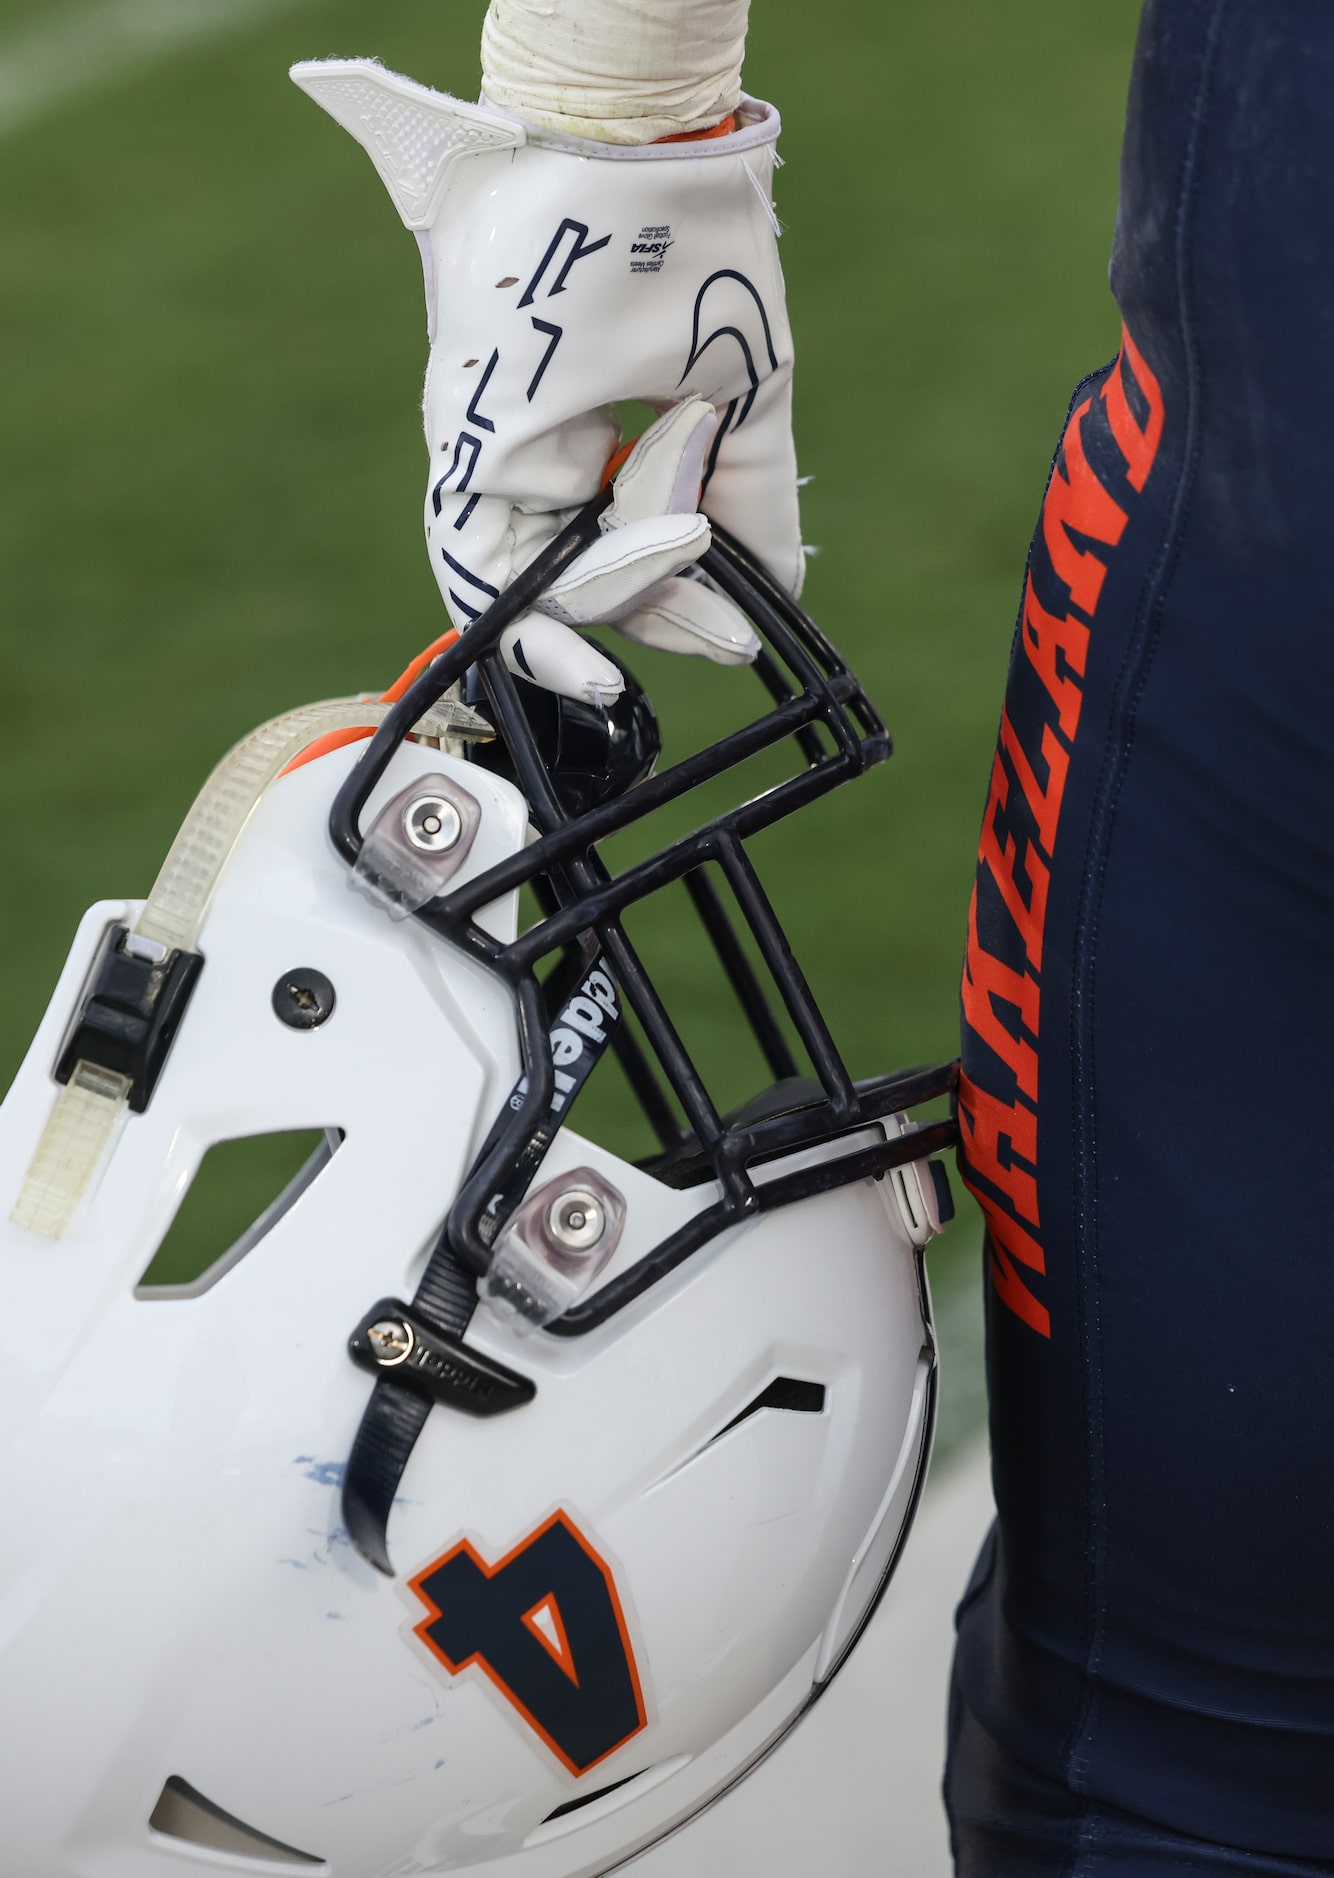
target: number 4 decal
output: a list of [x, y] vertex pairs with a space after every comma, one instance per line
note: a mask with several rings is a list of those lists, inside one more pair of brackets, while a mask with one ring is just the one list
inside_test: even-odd
[[571, 1773], [582, 1775], [646, 1727], [646, 1713], [632, 1646], [611, 1571], [565, 1512], [559, 1511], [495, 1564], [487, 1564], [468, 1540], [461, 1541], [409, 1582], [430, 1613], [414, 1632], [452, 1676], [475, 1664]]

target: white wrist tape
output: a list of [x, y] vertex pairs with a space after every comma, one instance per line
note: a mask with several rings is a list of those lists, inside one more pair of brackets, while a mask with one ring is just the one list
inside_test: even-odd
[[512, 111], [537, 126], [603, 142], [637, 145], [713, 127], [738, 105], [749, 0], [491, 0], [481, 34], [484, 102]]

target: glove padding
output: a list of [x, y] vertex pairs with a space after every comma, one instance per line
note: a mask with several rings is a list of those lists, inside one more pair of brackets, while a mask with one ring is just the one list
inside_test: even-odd
[[[639, 439], [613, 486], [613, 500], [601, 519], [602, 536], [556, 580], [534, 609], [503, 634], [499, 646], [509, 670], [566, 695], [606, 702], [618, 695], [623, 681], [615, 665], [571, 629], [610, 622], [628, 637], [648, 646], [736, 665], [752, 660], [760, 643], [748, 621], [727, 599], [697, 579], [680, 577], [711, 545], [708, 520], [697, 508], [704, 459], [717, 427], [717, 412], [700, 398], [687, 400], [664, 415]], [[568, 517], [551, 518], [560, 527]]]

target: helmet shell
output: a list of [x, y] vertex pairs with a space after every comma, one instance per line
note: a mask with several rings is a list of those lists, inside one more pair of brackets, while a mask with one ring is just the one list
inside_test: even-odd
[[[470, 1871], [557, 1878], [604, 1872], [672, 1829], [739, 1777], [808, 1707], [874, 1606], [912, 1510], [930, 1439], [934, 1358], [921, 1268], [886, 1181], [850, 1185], [733, 1228], [592, 1334], [573, 1340], [524, 1335], [479, 1309], [467, 1341], [536, 1382], [533, 1402], [490, 1421], [435, 1407], [408, 1464], [390, 1532], [399, 1578], [379, 1575], [349, 1544], [338, 1506], [342, 1471], [371, 1386], [346, 1355], [347, 1335], [378, 1294], [410, 1294], [443, 1212], [519, 1069], [511, 1002], [503, 983], [409, 919], [398, 924], [353, 892], [324, 832], [329, 796], [357, 753], [340, 750], [286, 776], [262, 798], [225, 869], [200, 937], [204, 972], [148, 1110], [124, 1120], [100, 1181], [60, 1242], [0, 1224], [0, 1484], [11, 1514], [0, 1529], [0, 1796], [10, 1868], [32, 1878], [143, 1878], [146, 1874], [321, 1869], [344, 1878]], [[431, 1611], [412, 1581], [462, 1546], [491, 1570], [560, 1518], [606, 1567], [642, 1703], [642, 1724], [586, 1771], [573, 1770], [479, 1660], [450, 1668], [419, 1634]], [[340, 1145], [252, 1245], [183, 1297], [138, 1287], [209, 1146], [224, 1140], [304, 1127], [335, 1131]], [[56, 1094], [51, 1068], [100, 935], [134, 909], [104, 902], [85, 915], [49, 1010], [0, 1113], [0, 1194], [12, 1205]], [[716, 1197], [712, 1184], [678, 1192], [566, 1128], [543, 1172], [591, 1166], [625, 1196], [627, 1227], [604, 1283]], [[429, 771], [452, 772], [483, 806], [472, 871], [525, 841], [524, 800], [502, 779], [433, 750], [403, 746], [370, 808]], [[299, 965], [322, 970], [337, 990], [334, 1016], [312, 1031], [276, 1019], [272, 987]], [[162, 1795], [182, 1782], [237, 1828], [181, 1827]], [[513, 898], [483, 915], [500, 938], [515, 931]], [[780, 1405], [778, 1378], [808, 1385], [801, 1410]]]

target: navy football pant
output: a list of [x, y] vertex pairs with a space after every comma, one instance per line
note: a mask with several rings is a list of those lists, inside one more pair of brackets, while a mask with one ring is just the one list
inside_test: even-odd
[[987, 1218], [988, 1356], [997, 1522], [959, 1613], [946, 1792], [961, 1878], [1087, 1878], [1136, 1873], [1334, 1874], [1334, 508], [1334, 7], [1329, 0], [1148, 0], [1136, 50], [1111, 277], [1126, 329], [1118, 359], [1077, 387], [1033, 542], [983, 826], [963, 988], [962, 1166]]

